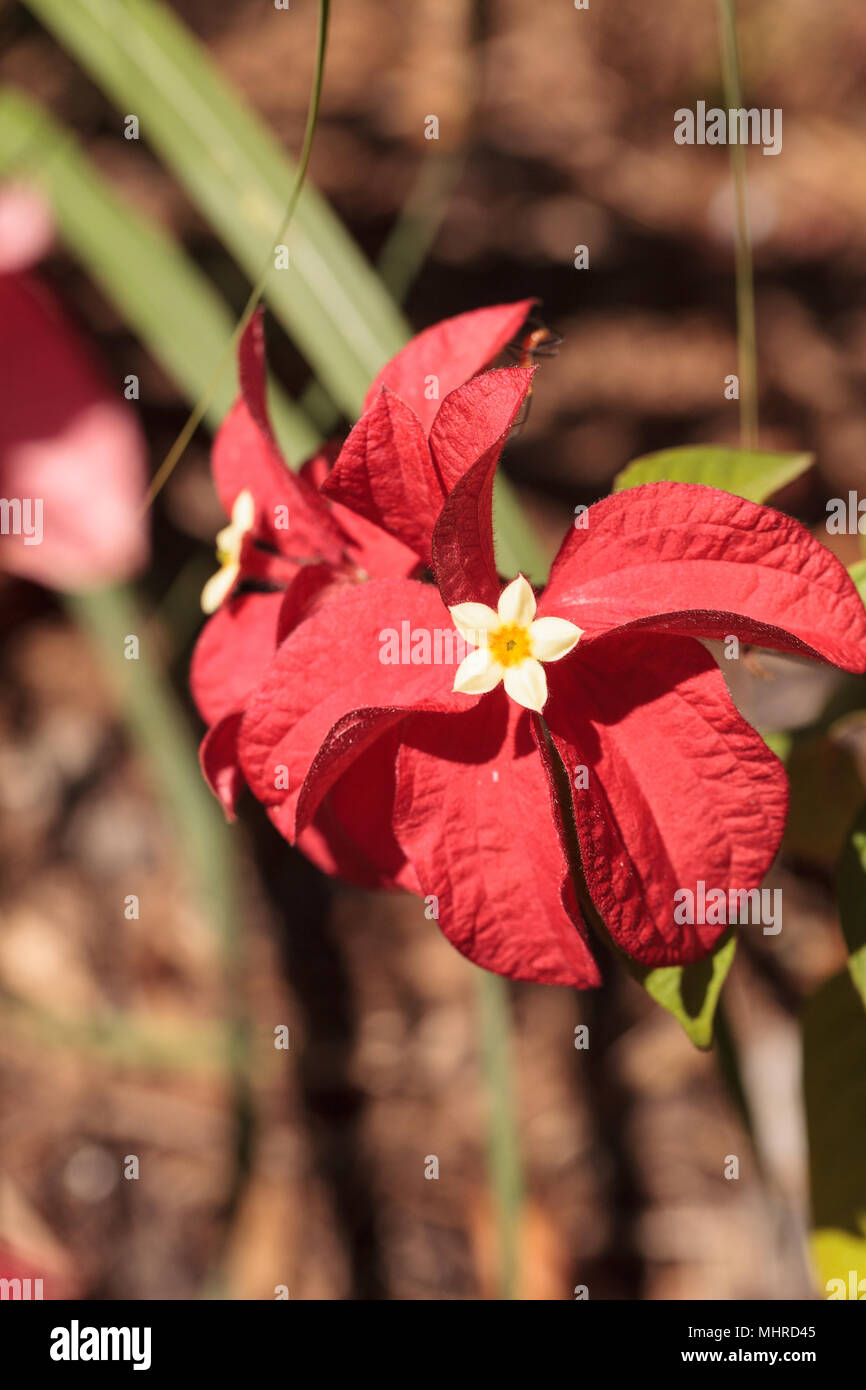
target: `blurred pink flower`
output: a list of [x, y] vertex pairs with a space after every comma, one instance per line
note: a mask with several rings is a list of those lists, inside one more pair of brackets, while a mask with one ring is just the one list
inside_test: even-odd
[[0, 274], [9, 274], [28, 269], [44, 257], [51, 248], [54, 238], [54, 229], [50, 209], [44, 199], [33, 190], [23, 185], [9, 184], [0, 189]]
[[146, 483], [145, 447], [137, 419], [117, 388], [113, 391], [95, 361], [89, 346], [63, 314], [54, 296], [25, 270], [44, 254], [51, 242], [51, 214], [39, 195], [14, 186], [0, 190], [0, 568], [57, 589], [87, 589], [123, 580], [140, 570], [148, 558], [148, 540], [140, 506]]

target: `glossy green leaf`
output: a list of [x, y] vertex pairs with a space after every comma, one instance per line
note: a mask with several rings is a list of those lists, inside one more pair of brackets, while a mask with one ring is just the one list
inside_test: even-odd
[[866, 1014], [848, 971], [841, 971], [817, 991], [807, 1004], [803, 1025], [803, 1077], [809, 1145], [812, 1216], [811, 1248], [818, 1275], [820, 1293], [825, 1297], [839, 1299], [866, 1297]]
[[[22, 92], [8, 88], [0, 92], [0, 177], [22, 179], [38, 186], [50, 202], [61, 237], [161, 367], [192, 402], [204, 394], [235, 328], [232, 313], [209, 281], [165, 232], [121, 199], [64, 128]], [[288, 457], [299, 464], [315, 447], [318, 437], [311, 424], [272, 383], [270, 401], [275, 428]], [[234, 364], [221, 377], [205, 419], [214, 430], [230, 408], [236, 389]]]
[[[274, 240], [285, 213], [296, 171], [273, 134], [224, 79], [204, 48], [169, 8], [155, 0], [25, 0], [29, 8], [68, 49], [106, 93], [122, 115], [136, 114], [142, 139], [158, 153], [254, 283], [274, 252]], [[403, 318], [373, 270], [322, 198], [307, 185], [301, 194], [288, 238], [289, 268], [271, 270], [264, 296], [306, 357], [331, 396], [351, 417], [358, 413], [369, 381], [408, 336]], [[128, 158], [136, 159], [136, 142], [129, 141]], [[299, 64], [311, 56], [298, 53]]]
[[841, 858], [837, 880], [837, 893], [841, 927], [849, 954], [849, 972], [863, 1003], [866, 1008], [866, 806], [864, 806], [852, 826]]
[[704, 960], [687, 966], [661, 967], [646, 971], [632, 963], [632, 972], [654, 1000], [675, 1017], [693, 1043], [703, 1049], [709, 1048], [713, 1040], [714, 1017], [721, 990], [734, 958], [736, 943], [735, 935], [729, 931], [722, 939], [712, 954]]
[[614, 492], [651, 482], [672, 481], [712, 486], [760, 504], [805, 472], [814, 461], [810, 453], [772, 453], [709, 445], [699, 445], [668, 449], [643, 456], [630, 463], [617, 476], [614, 482]]

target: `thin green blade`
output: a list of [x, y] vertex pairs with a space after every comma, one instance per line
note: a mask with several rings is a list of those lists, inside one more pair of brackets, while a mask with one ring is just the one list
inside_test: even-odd
[[[264, 123], [240, 99], [181, 21], [158, 0], [25, 0], [31, 10], [73, 54], [123, 114], [138, 116], [140, 136], [160, 155], [254, 283], [274, 250], [273, 239], [282, 221], [294, 178], [294, 167]], [[368, 382], [408, 336], [404, 320], [375, 273], [321, 197], [307, 186], [301, 195], [288, 240], [289, 266], [271, 272], [264, 295], [334, 400], [351, 416], [358, 415]], [[130, 140], [130, 158], [135, 158], [135, 144]]]
[[[0, 92], [0, 177], [19, 178], [36, 184], [48, 199], [63, 239], [155, 359], [192, 402], [204, 392], [231, 337], [234, 325], [233, 314], [207, 279], [168, 235], [118, 196], [64, 128], [23, 93], [8, 88]], [[270, 400], [275, 428], [289, 458], [300, 464], [319, 441], [313, 426], [280, 390], [272, 386]], [[215, 430], [231, 406], [236, 390], [234, 364], [222, 375], [205, 417], [209, 427]]]

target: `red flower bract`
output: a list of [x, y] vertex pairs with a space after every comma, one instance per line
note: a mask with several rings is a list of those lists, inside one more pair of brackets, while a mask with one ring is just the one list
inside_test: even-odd
[[[383, 370], [333, 467], [327, 450], [293, 477], [281, 461], [266, 418], [261, 321], [247, 331], [241, 349], [242, 398], [215, 441], [214, 473], [226, 510], [245, 518], [242, 538], [230, 527], [229, 597], [204, 630], [193, 661], [192, 690], [210, 728], [201, 753], [206, 774], [229, 814], [245, 779], [279, 828], [327, 871], [366, 885], [400, 886], [425, 896], [446, 937], [476, 963], [509, 976], [586, 987], [600, 982], [569, 866], [568, 844], [576, 826], [590, 893], [617, 945], [644, 965], [688, 963], [710, 951], [725, 925], [683, 925], [674, 918], [675, 893], [701, 882], [747, 892], [759, 885], [777, 850], [786, 813], [787, 785], [781, 765], [735, 708], [714, 660], [699, 639], [731, 636], [860, 670], [866, 668], [866, 615], [844, 568], [793, 519], [714, 489], [670, 483], [646, 485], [597, 502], [566, 537], [537, 606], [525, 581], [505, 592], [493, 558], [492, 491], [497, 460], [529, 387], [531, 372], [517, 367], [478, 373], [517, 332], [530, 306], [523, 303], [466, 314], [421, 334]], [[467, 616], [498, 624], [489, 652], [480, 645], [457, 677]], [[522, 662], [533, 670], [523, 686], [509, 669]], [[274, 520], [288, 506], [288, 529]], [[243, 592], [247, 580], [270, 591]]]
[[144, 566], [148, 552], [147, 531], [140, 509], [146, 481], [144, 442], [133, 411], [113, 387], [84, 339], [51, 292], [29, 269], [46, 251], [51, 231], [50, 210], [37, 193], [6, 185], [0, 191], [0, 491], [6, 508], [37, 508], [38, 525], [3, 525], [0, 566], [11, 573], [60, 590], [88, 590], [129, 578]]
[[[270, 808], [287, 838], [298, 841], [325, 811], [352, 818], [342, 824], [360, 843], [363, 822], [372, 862], [389, 864], [387, 877], [437, 900], [439, 925], [456, 947], [479, 964], [509, 976], [584, 987], [599, 982], [566, 860], [567, 822], [573, 815], [580, 839], [588, 888], [615, 941], [632, 957], [648, 966], [691, 962], [709, 952], [724, 926], [675, 922], [675, 892], [703, 881], [735, 891], [757, 888], [778, 847], [785, 819], [788, 786], [780, 763], [735, 709], [714, 659], [697, 639], [728, 636], [818, 658], [858, 672], [866, 667], [866, 615], [845, 570], [801, 525], [783, 515], [711, 488], [668, 483], [648, 485], [605, 499], [566, 537], [538, 604], [538, 616], [574, 623], [583, 635], [567, 656], [547, 667], [549, 693], [540, 718], [495, 689], [471, 696], [451, 690], [459, 657], [446, 642], [424, 646], [417, 636], [454, 633], [449, 609], [463, 603], [495, 605], [503, 588], [494, 560], [491, 506], [495, 463], [528, 382], [499, 384], [509, 373], [491, 371], [447, 398], [426, 431], [416, 413], [386, 390], [372, 401], [323, 487], [328, 496], [360, 512], [431, 562], [437, 587], [397, 576], [333, 588], [288, 632], [251, 695], [237, 731], [241, 765], [254, 793]], [[562, 809], [542, 718], [573, 787], [572, 805]], [[407, 634], [397, 665], [381, 661], [384, 630]], [[412, 371], [429, 375], [415, 348]]]
[[[226, 598], [205, 627], [193, 657], [190, 687], [208, 728], [201, 752], [204, 773], [230, 817], [244, 780], [238, 760], [238, 735], [243, 710], [281, 639], [335, 591], [351, 592], [368, 577], [407, 579], [429, 561], [429, 536], [448, 489], [493, 446], [498, 447], [524, 396], [531, 373], [511, 368], [466, 381], [495, 357], [524, 321], [530, 304], [523, 302], [466, 314], [419, 335], [386, 366], [369, 394], [370, 407], [348, 440], [335, 471], [341, 475], [348, 459], [373, 459], [377, 498], [384, 492], [384, 511], [372, 504], [351, 509], [318, 492], [330, 473], [335, 450], [328, 447], [293, 475], [282, 460], [266, 415], [263, 328], [258, 315], [243, 336], [239, 356], [241, 396], [218, 434], [213, 451], [214, 482], [227, 514], [232, 515], [242, 494], [248, 494], [252, 507], [242, 534], [231, 537], [238, 554], [226, 577]], [[364, 885], [419, 887], [417, 877], [394, 839], [388, 819], [394, 792], [394, 759], [358, 755], [298, 841], [320, 867]], [[270, 816], [286, 830], [288, 810], [277, 802], [270, 803]], [[388, 502], [403, 497], [403, 527], [393, 517]], [[425, 487], [425, 505], [416, 518], [418, 485]], [[390, 490], [377, 487], [382, 476], [390, 479]], [[252, 583], [268, 592], [243, 592]]]

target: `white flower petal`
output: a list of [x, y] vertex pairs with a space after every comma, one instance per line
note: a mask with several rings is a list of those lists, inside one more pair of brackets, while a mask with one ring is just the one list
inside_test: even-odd
[[486, 647], [481, 647], [469, 654], [460, 664], [455, 674], [453, 690], [461, 693], [478, 694], [489, 692], [497, 686], [502, 678], [502, 667], [494, 660]]
[[217, 556], [228, 556], [234, 559], [238, 557], [242, 539], [233, 522], [225, 526], [216, 534], [215, 545]]
[[500, 618], [496, 611], [484, 604], [475, 602], [467, 602], [456, 605], [448, 610], [460, 635], [477, 647], [482, 645], [487, 634], [498, 629], [500, 625]]
[[242, 533], [252, 528], [255, 520], [255, 503], [252, 493], [245, 488], [237, 496], [233, 504], [231, 516], [232, 525]]
[[514, 624], [521, 627], [528, 627], [535, 617], [536, 609], [536, 600], [531, 587], [523, 575], [519, 575], [503, 590], [498, 603], [498, 615], [502, 624]]
[[539, 619], [532, 623], [529, 633], [533, 657], [540, 661], [557, 661], [569, 653], [574, 647], [582, 636], [583, 630], [565, 619], [551, 616]]
[[236, 563], [223, 565], [206, 583], [201, 593], [201, 606], [204, 612], [209, 615], [215, 612], [229, 595], [240, 573], [240, 565]]
[[528, 709], [540, 712], [546, 702], [548, 694], [547, 681], [543, 667], [537, 660], [529, 659], [519, 665], [506, 669], [504, 677], [504, 684], [507, 694], [518, 703]]

